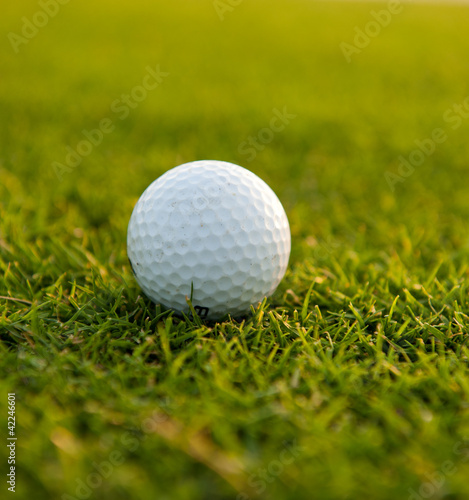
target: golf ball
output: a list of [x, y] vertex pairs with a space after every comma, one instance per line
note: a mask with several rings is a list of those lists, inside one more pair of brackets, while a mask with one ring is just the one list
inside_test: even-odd
[[188, 163], [169, 170], [150, 185], [138, 201], [131, 216], [128, 231], [128, 256], [137, 281], [144, 292], [152, 301], [181, 313], [189, 314], [190, 310], [186, 298], [190, 299], [200, 317], [211, 320], [219, 319], [229, 313], [235, 318], [249, 311], [251, 304], [255, 305], [274, 292], [285, 273], [290, 255], [291, 243], [289, 223], [282, 204], [268, 185], [253, 173], [237, 165], [225, 162], [208, 160]]

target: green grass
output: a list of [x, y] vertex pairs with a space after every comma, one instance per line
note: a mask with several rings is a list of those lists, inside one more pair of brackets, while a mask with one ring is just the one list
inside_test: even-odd
[[[445, 111], [468, 96], [469, 9], [463, 6], [409, 5], [348, 65], [338, 44], [353, 41], [354, 27], [363, 28], [382, 4], [319, 3], [303, 0], [244, 1], [220, 21], [211, 2], [135, 0], [127, 5], [109, 1], [71, 1], [15, 55], [6, 34], [20, 33], [23, 15], [31, 20], [39, 5], [30, 0], [4, 5], [0, 22], [3, 49], [0, 64], [0, 377], [1, 472], [6, 473], [7, 392], [17, 393], [17, 499], [204, 500], [208, 499], [391, 500], [410, 498], [409, 488], [433, 498], [469, 499], [469, 310], [467, 281], [469, 276], [468, 118], [454, 131], [443, 117]], [[147, 185], [166, 170], [180, 163], [205, 158], [224, 159], [249, 168], [268, 182], [281, 198], [291, 222], [293, 245], [289, 270], [277, 292], [244, 321], [207, 325], [198, 320], [180, 320], [145, 299], [134, 280], [126, 257], [126, 227], [134, 204]], [[60, 183], [51, 165], [65, 160], [67, 146], [77, 147], [84, 129], [91, 130], [109, 116], [116, 128]], [[437, 127], [445, 129], [448, 139], [392, 192], [384, 173], [398, 173], [398, 156], [406, 156]], [[111, 103], [143, 80], [148, 64], [171, 74], [122, 121], [110, 110]], [[250, 163], [238, 145], [270, 123], [274, 107], [298, 116]], [[115, 464], [98, 475], [95, 465], [107, 461]], [[100, 486], [77, 492], [79, 480]], [[3, 480], [1, 497], [9, 494]]]

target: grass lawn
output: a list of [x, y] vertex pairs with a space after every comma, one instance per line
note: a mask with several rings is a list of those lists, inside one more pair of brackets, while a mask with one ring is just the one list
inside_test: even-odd
[[[388, 25], [368, 25], [387, 4], [328, 3], [303, 0], [255, 0], [240, 2], [137, 0], [130, 2], [76, 0], [44, 10], [36, 1], [26, 0], [2, 6], [0, 76], [0, 349], [1, 498], [48, 500], [250, 500], [404, 500], [469, 498], [469, 223], [469, 67], [468, 6], [408, 5], [384, 18]], [[184, 162], [208, 158], [235, 162], [255, 172], [275, 190], [289, 215], [293, 250], [287, 275], [276, 292], [241, 323], [233, 320], [215, 324], [179, 319], [147, 300], [134, 280], [126, 255], [126, 228], [134, 205], [146, 186], [165, 171]], [[16, 393], [16, 494], [7, 490], [7, 393]], [[275, 113], [289, 113], [288, 124], [263, 144], [245, 145], [265, 133]], [[369, 38], [353, 38], [378, 26], [379, 35]]]

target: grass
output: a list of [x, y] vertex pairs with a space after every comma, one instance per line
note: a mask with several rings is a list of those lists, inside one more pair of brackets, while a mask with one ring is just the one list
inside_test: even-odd
[[[468, 8], [463, 6], [409, 5], [348, 64], [338, 45], [353, 42], [354, 27], [364, 28], [381, 4], [317, 3], [303, 0], [243, 2], [220, 21], [211, 2], [137, 0], [128, 5], [86, 0], [62, 5], [58, 14], [15, 54], [5, 35], [0, 66], [0, 268], [0, 427], [7, 430], [7, 392], [17, 393], [17, 499], [252, 499], [385, 500], [429, 498], [462, 499], [469, 498], [469, 307], [466, 288], [469, 274], [469, 203], [466, 191], [469, 119], [453, 130], [443, 117], [447, 109], [467, 98]], [[190, 319], [180, 320], [147, 301], [134, 281], [126, 257], [126, 227], [135, 201], [153, 179], [178, 163], [205, 158], [229, 160], [251, 169], [272, 185], [287, 209], [294, 243], [289, 270], [275, 295], [260, 305], [242, 322], [230, 321], [213, 325]], [[92, 130], [107, 116], [116, 128], [60, 182], [51, 165], [66, 160], [66, 146], [76, 147], [84, 129]], [[398, 156], [408, 156], [436, 128], [444, 128], [448, 139], [392, 191], [384, 173], [398, 173]], [[141, 83], [149, 64], [170, 75], [121, 121], [111, 109], [112, 103]], [[250, 163], [238, 145], [268, 125], [274, 108], [297, 115]], [[23, 15], [31, 20], [39, 5], [30, 0], [4, 6], [0, 31], [20, 33]], [[6, 474], [6, 447], [2, 445], [0, 468]]]

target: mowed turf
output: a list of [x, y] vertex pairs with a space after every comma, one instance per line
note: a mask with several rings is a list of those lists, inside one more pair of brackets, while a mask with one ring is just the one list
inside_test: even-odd
[[[2, 6], [0, 76], [0, 402], [2, 498], [35, 499], [190, 500], [254, 499], [299, 500], [469, 498], [469, 306], [467, 297], [469, 272], [468, 118], [455, 119], [454, 107], [469, 96], [468, 36], [469, 9], [463, 6], [408, 5], [347, 63], [340, 43], [354, 44], [354, 37], [386, 4], [320, 3], [296, 0], [246, 1], [219, 17], [212, 1], [154, 1], [112, 2], [70, 1], [15, 54], [8, 33], [20, 34], [26, 18], [30, 20], [41, 7], [31, 0]], [[126, 256], [126, 227], [135, 202], [148, 184], [168, 169], [184, 162], [209, 158], [240, 163], [268, 181], [284, 204], [291, 224], [293, 246], [289, 270], [277, 292], [244, 320], [212, 324], [174, 317], [145, 299], [134, 280]], [[16, 496], [7, 491], [7, 396], [16, 392]], [[98, 128], [105, 120], [108, 130], [87, 155], [59, 179], [54, 170], [84, 138], [83, 132]], [[408, 159], [419, 142], [431, 138], [436, 128], [445, 134], [431, 154], [412, 156], [422, 164], [399, 171], [400, 155]], [[282, 131], [260, 133], [270, 141], [247, 154], [245, 142], [269, 126], [276, 110], [292, 115]], [[138, 102], [123, 105], [123, 94], [131, 94], [159, 64], [160, 83]]]

